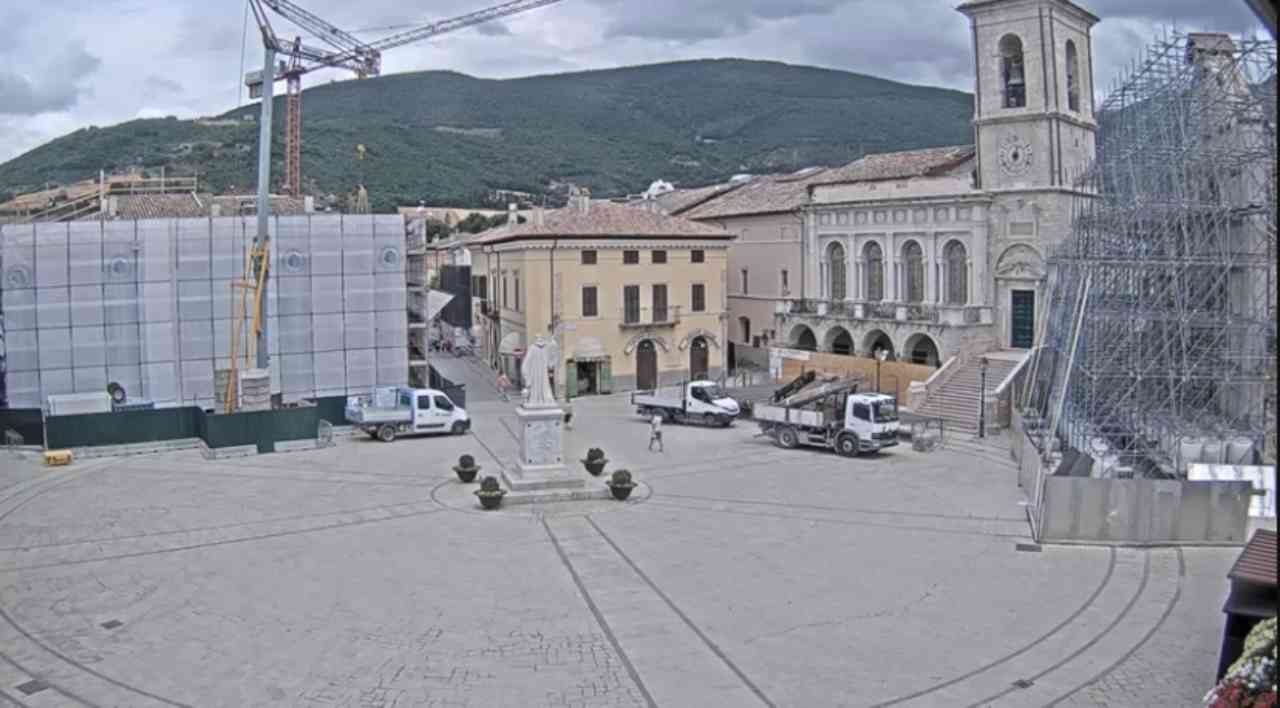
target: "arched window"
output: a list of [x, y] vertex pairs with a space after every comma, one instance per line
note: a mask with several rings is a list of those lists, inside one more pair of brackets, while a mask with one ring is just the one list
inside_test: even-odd
[[924, 262], [922, 249], [917, 241], [909, 241], [903, 248], [903, 258], [905, 266], [906, 296], [906, 301], [914, 303], [923, 302], [925, 277]]
[[1016, 35], [1008, 34], [999, 39], [999, 52], [1001, 59], [1001, 75], [1004, 97], [1004, 108], [1017, 108], [1026, 106], [1026, 90], [1022, 43]]
[[966, 304], [968, 292], [967, 273], [967, 255], [964, 245], [959, 241], [950, 241], [944, 249], [944, 255], [946, 266], [946, 303], [960, 305]]
[[868, 242], [863, 250], [863, 256], [866, 272], [863, 281], [866, 285], [866, 298], [870, 301], [883, 301], [883, 255], [879, 244], [875, 242]]
[[847, 261], [844, 247], [839, 243], [832, 243], [828, 248], [827, 252], [828, 268], [829, 298], [834, 301], [844, 300], [847, 293], [847, 281], [846, 277]]
[[1066, 80], [1068, 108], [1072, 111], [1080, 111], [1079, 65], [1076, 47], [1072, 40], [1068, 40], [1065, 47], [1066, 63]]

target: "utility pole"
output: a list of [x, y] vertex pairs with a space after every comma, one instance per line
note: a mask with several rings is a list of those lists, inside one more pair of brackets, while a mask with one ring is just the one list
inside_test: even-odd
[[262, 369], [269, 369], [267, 302], [265, 294], [267, 285], [269, 257], [269, 227], [270, 206], [269, 195], [272, 125], [273, 91], [275, 72], [275, 48], [266, 42], [264, 49], [263, 83], [259, 124], [258, 178], [257, 191], [257, 231], [254, 239], [255, 245], [261, 245], [262, 260], [255, 266], [262, 269], [262, 289], [257, 300], [257, 319], [259, 323], [256, 346], [256, 367]]
[[985, 438], [985, 402], [986, 378], [988, 362], [985, 356], [980, 359], [980, 400], [979, 421], [978, 438]]

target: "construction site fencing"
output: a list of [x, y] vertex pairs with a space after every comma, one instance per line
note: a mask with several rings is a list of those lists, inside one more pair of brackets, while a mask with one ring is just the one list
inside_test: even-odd
[[857, 377], [863, 380], [862, 391], [875, 391], [895, 396], [898, 401], [905, 403], [911, 382], [924, 382], [936, 371], [935, 367], [896, 361], [879, 362], [875, 359], [838, 354], [776, 348], [772, 350], [780, 360], [778, 381], [788, 381], [808, 371], [814, 371], [821, 375], [834, 375], [844, 378]]
[[74, 448], [121, 445], [189, 439], [200, 439], [210, 448], [256, 445], [259, 452], [273, 452], [277, 442], [316, 438], [319, 420], [318, 407], [312, 404], [301, 404], [271, 410], [216, 414], [197, 407], [183, 407], [102, 413], [50, 416], [44, 421], [46, 447], [52, 449]]

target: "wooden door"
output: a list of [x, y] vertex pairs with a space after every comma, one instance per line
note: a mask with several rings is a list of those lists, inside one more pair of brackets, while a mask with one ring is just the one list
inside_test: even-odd
[[708, 362], [709, 356], [708, 345], [706, 339], [702, 337], [695, 337], [690, 344], [690, 378], [694, 380], [706, 378], [708, 371]]
[[639, 344], [636, 350], [636, 384], [638, 389], [645, 390], [657, 388], [657, 358], [655, 346], [653, 340], [645, 340]]
[[1034, 344], [1035, 314], [1035, 290], [1011, 290], [1011, 329], [1010, 344], [1012, 348], [1030, 349]]

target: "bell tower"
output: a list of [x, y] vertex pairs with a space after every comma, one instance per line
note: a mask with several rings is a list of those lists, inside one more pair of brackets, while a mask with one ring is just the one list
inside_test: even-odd
[[1071, 227], [1072, 202], [1077, 196], [1072, 186], [1094, 157], [1097, 125], [1094, 113], [1090, 31], [1100, 19], [1071, 0], [968, 0], [956, 8], [970, 19], [975, 60], [974, 121], [978, 188], [991, 195], [988, 241], [989, 266], [996, 279], [995, 290], [1001, 346], [1019, 348], [1031, 347], [1042, 315], [1047, 273], [1045, 263], [1053, 245], [1066, 238]]
[[970, 0], [957, 8], [970, 19], [975, 57], [975, 124], [979, 166], [979, 187], [990, 190], [1064, 186], [1069, 187], [1093, 155], [1096, 126], [1093, 110], [1093, 92], [1090, 30], [1099, 18], [1069, 0]]

